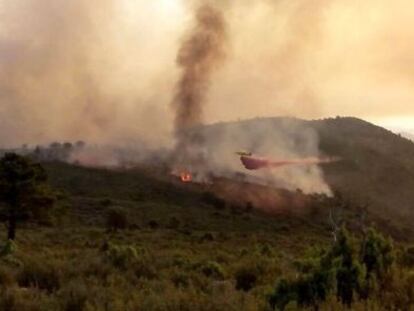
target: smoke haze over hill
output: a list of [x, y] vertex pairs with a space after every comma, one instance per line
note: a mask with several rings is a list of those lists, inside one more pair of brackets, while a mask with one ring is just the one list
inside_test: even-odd
[[[0, 92], [1, 110], [0, 141], [2, 145], [47, 141], [55, 139], [83, 139], [99, 142], [132, 142], [138, 139], [149, 143], [168, 144], [173, 122], [169, 104], [179, 73], [175, 65], [176, 52], [184, 33], [191, 23], [192, 10], [197, 1], [149, 1], [17, 0], [0, 2], [1, 25], [0, 38]], [[414, 114], [410, 55], [413, 51], [412, 2], [405, 0], [390, 1], [382, 0], [360, 2], [355, 0], [347, 1], [306, 0], [284, 1], [257, 0], [222, 4], [229, 27], [230, 46], [227, 64], [219, 69], [212, 82], [212, 88], [207, 100], [205, 118], [207, 122], [277, 114], [305, 117], [345, 114], [373, 118]]]

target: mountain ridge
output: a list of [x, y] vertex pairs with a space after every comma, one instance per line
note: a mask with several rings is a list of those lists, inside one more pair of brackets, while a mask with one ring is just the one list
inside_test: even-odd
[[374, 214], [386, 221], [399, 223], [403, 223], [405, 228], [410, 227], [410, 222], [414, 220], [414, 172], [414, 143], [408, 139], [396, 134], [391, 131], [361, 119], [350, 117], [342, 117], [314, 120], [303, 120], [295, 118], [274, 117], [276, 118], [259, 118], [234, 122], [218, 123], [210, 126], [219, 133], [220, 129], [228, 131], [233, 127], [247, 126], [251, 128], [260, 127], [263, 123], [272, 124], [276, 130], [282, 123], [288, 121], [307, 130], [316, 131], [319, 141], [320, 153], [341, 157], [342, 160], [322, 167], [325, 178], [334, 191], [340, 192], [353, 200], [359, 205], [367, 207]]

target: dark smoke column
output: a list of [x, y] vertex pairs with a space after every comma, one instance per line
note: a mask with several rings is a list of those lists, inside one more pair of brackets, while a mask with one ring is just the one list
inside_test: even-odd
[[193, 171], [199, 171], [203, 166], [203, 137], [194, 131], [203, 123], [203, 111], [213, 72], [221, 65], [225, 57], [225, 50], [227, 38], [227, 28], [223, 12], [220, 9], [209, 4], [203, 3], [195, 10], [195, 17], [196, 23], [184, 40], [178, 52], [177, 60], [177, 64], [182, 70], [182, 74], [176, 86], [176, 93], [173, 99], [172, 104], [175, 114], [175, 136], [176, 140], [175, 163], [177, 169], [187, 169]]

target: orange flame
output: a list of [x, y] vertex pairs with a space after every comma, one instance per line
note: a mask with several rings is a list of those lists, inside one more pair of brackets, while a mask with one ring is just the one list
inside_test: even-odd
[[185, 183], [188, 183], [192, 181], [192, 177], [191, 173], [187, 172], [182, 172], [180, 175], [181, 181]]

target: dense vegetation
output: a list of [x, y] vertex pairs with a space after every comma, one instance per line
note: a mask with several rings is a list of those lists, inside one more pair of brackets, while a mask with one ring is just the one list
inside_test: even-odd
[[47, 185], [47, 174], [41, 165], [32, 163], [32, 161], [14, 153], [7, 153], [0, 160], [0, 201], [3, 205], [0, 214], [2, 219], [6, 220], [8, 230], [7, 237], [8, 240], [15, 240], [16, 230], [18, 222], [26, 220], [29, 218], [39, 218], [43, 220], [47, 219], [50, 209], [54, 206], [55, 196], [50, 190]]
[[210, 193], [192, 186], [159, 180], [141, 170], [118, 171], [86, 168], [56, 162], [44, 164], [53, 188], [60, 191], [68, 199], [64, 217], [54, 217], [56, 223], [41, 227], [38, 222], [21, 223], [15, 242], [3, 242], [0, 277], [1, 289], [0, 309], [9, 310], [255, 310], [268, 308], [267, 296], [277, 278], [285, 272], [293, 271], [288, 263], [305, 249], [304, 245], [325, 244], [330, 240], [330, 228], [325, 225], [314, 225], [305, 218], [282, 216], [277, 220], [253, 210], [228, 205]]
[[[217, 197], [208, 187], [182, 184], [171, 177], [163, 177], [147, 167], [124, 170], [96, 169], [49, 161], [41, 163], [59, 203], [49, 214], [27, 219], [19, 225], [15, 242], [2, 240], [0, 252], [0, 310], [274, 310], [412, 310], [414, 306], [414, 247], [410, 246], [413, 235], [400, 233], [405, 222], [396, 217], [394, 225], [381, 221], [393, 214], [389, 201], [371, 200], [369, 205], [357, 195], [352, 195], [351, 184], [341, 187], [350, 178], [368, 178], [357, 174], [365, 161], [372, 161], [371, 156], [364, 158], [368, 144], [352, 143], [355, 153], [334, 146], [335, 137], [330, 139], [331, 145], [323, 143], [331, 132], [328, 126], [339, 127], [343, 132], [364, 125], [361, 120], [327, 120], [321, 129], [322, 147], [328, 152], [333, 147], [339, 155], [350, 159], [325, 172], [337, 186], [335, 197], [307, 196], [306, 208], [300, 213], [269, 215], [245, 205], [235, 205]], [[378, 130], [379, 136], [392, 137], [394, 150], [410, 153], [411, 143], [390, 133]], [[402, 176], [411, 170], [411, 162], [403, 156], [389, 157], [391, 165], [400, 165], [405, 169], [393, 172]], [[386, 149], [381, 154], [376, 143], [369, 147], [375, 150], [375, 159], [385, 163]], [[358, 189], [369, 196], [376, 187]], [[410, 185], [409, 173], [399, 186]], [[372, 126], [366, 125], [368, 129], [361, 137], [370, 137]], [[6, 237], [6, 227], [0, 227], [0, 237]], [[344, 176], [332, 177], [335, 172], [344, 172]], [[413, 212], [406, 206], [407, 218]], [[364, 181], [354, 180], [358, 186]], [[401, 195], [410, 191], [401, 190]], [[367, 171], [369, 175], [378, 171]], [[378, 229], [369, 229], [373, 225]]]
[[342, 228], [336, 241], [331, 248], [317, 251], [303, 260], [296, 263], [299, 273], [297, 277], [291, 280], [281, 279], [276, 286], [274, 293], [269, 297], [269, 302], [273, 308], [284, 310], [290, 303], [295, 302], [292, 306], [328, 309], [340, 309], [349, 308], [355, 310], [411, 310], [414, 306], [414, 282], [412, 249], [403, 249], [398, 252], [394, 249], [392, 240], [386, 239], [373, 229], [368, 230], [359, 240], [348, 233], [346, 229]]

